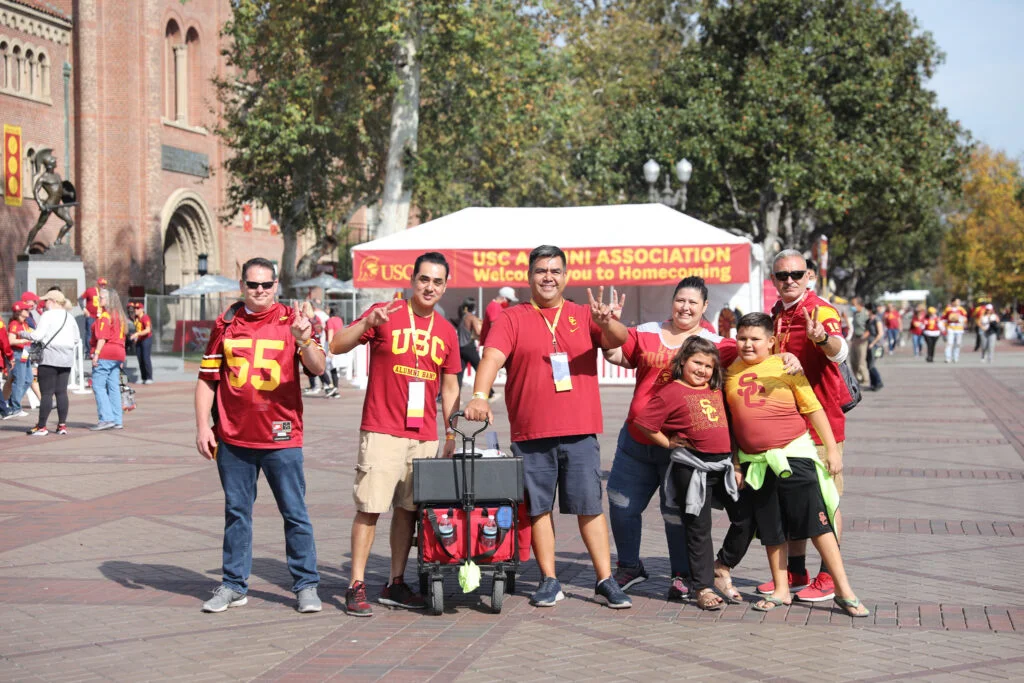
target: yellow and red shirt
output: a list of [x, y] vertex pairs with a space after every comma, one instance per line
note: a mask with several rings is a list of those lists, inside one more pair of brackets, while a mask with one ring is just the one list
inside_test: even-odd
[[741, 449], [748, 453], [759, 453], [788, 444], [808, 431], [804, 416], [823, 409], [807, 379], [804, 375], [790, 375], [785, 372], [783, 362], [779, 356], [771, 356], [760, 363], [749, 365], [739, 358], [729, 367], [724, 392], [730, 411], [730, 418], [735, 438]]
[[104, 310], [100, 312], [92, 329], [92, 337], [90, 341], [90, 347], [94, 351], [100, 338], [106, 341], [100, 351], [99, 359], [118, 361], [122, 362], [126, 360], [125, 342], [126, 332], [126, 326], [120, 317], [113, 318], [109, 312]]
[[[152, 335], [151, 319], [140, 307], [136, 313], [134, 321], [135, 332], [140, 335], [136, 338], [140, 341], [149, 337]], [[149, 332], [142, 334], [142, 330], [149, 328]]]
[[961, 306], [954, 307], [948, 306], [943, 310], [942, 319], [946, 321], [947, 330], [952, 331], [963, 331], [968, 315], [966, 310]]
[[98, 320], [99, 314], [102, 310], [100, 303], [100, 290], [96, 287], [90, 287], [84, 291], [81, 297], [84, 301], [87, 316]]

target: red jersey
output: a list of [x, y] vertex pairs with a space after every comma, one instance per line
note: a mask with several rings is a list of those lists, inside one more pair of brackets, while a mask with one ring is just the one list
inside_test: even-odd
[[[565, 300], [560, 308], [537, 309], [530, 303], [509, 306], [490, 330], [487, 346], [495, 348], [505, 354], [507, 375], [505, 398], [511, 429], [511, 441], [516, 442], [548, 437], [599, 434], [604, 430], [597, 375], [597, 350], [600, 344], [601, 330], [592, 320], [590, 308]], [[547, 324], [554, 325], [557, 345], [554, 351], [567, 354], [572, 386], [571, 390], [556, 393], [550, 357], [553, 350], [552, 335]]]
[[925, 326], [926, 318], [924, 314], [915, 314], [911, 321], [910, 325], [912, 334], [916, 336], [922, 336]]
[[[635, 418], [642, 413], [647, 404], [660, 388], [671, 382], [670, 364], [681, 345], [671, 346], [665, 343], [661, 333], [662, 323], [651, 322], [629, 329], [627, 340], [621, 348], [624, 357], [636, 370], [636, 383], [626, 422], [629, 433], [637, 442], [651, 446], [651, 441], [631, 424]], [[737, 346], [735, 340], [724, 338], [708, 332], [702, 328], [698, 335], [715, 343], [719, 350], [721, 366], [723, 370], [731, 364], [737, 356]]]
[[[924, 320], [924, 332], [941, 332], [940, 322], [939, 318], [935, 316], [930, 316]], [[936, 335], [928, 335], [931, 336], [938, 336]]]
[[115, 320], [108, 311], [102, 311], [92, 328], [92, 338], [90, 342], [90, 348], [94, 350], [99, 340], [104, 338], [105, 342], [98, 357], [102, 360], [109, 360], [122, 362], [126, 360], [125, 341], [125, 326], [119, 317]]
[[0, 319], [0, 358], [3, 362], [0, 365], [13, 358], [13, 350], [9, 340], [9, 333], [4, 324], [2, 319]]
[[700, 327], [705, 330], [713, 334], [718, 334], [715, 328], [709, 321], [702, 317], [700, 320]]
[[[840, 407], [851, 399], [837, 364], [828, 359], [823, 348], [808, 339], [803, 311], [813, 314], [814, 308], [818, 307], [818, 319], [830, 336], [842, 336], [839, 314], [829, 303], [812, 292], [807, 292], [797, 304], [789, 309], [784, 309], [782, 301], [778, 301], [773, 309], [777, 342], [775, 353], [789, 352], [797, 356], [803, 367], [803, 372], [813, 389], [826, 414], [837, 443], [845, 441], [845, 416]], [[821, 445], [820, 439], [807, 422], [807, 426], [816, 444]]]
[[493, 324], [499, 319], [506, 309], [508, 305], [495, 301], [491, 301], [485, 309], [481, 324], [481, 329], [479, 335], [479, 339], [481, 346], [485, 345], [486, 339]]
[[901, 317], [899, 311], [886, 311], [884, 315], [884, 319], [887, 329], [895, 329], [897, 330], [901, 328]]
[[216, 406], [218, 418], [215, 430], [218, 439], [230, 444], [248, 448], [265, 449], [278, 449], [302, 446], [302, 405], [299, 364], [299, 347], [290, 329], [297, 312], [279, 302], [258, 314], [240, 307], [231, 322], [225, 322], [223, 313], [216, 321], [201, 363], [199, 378], [218, 383]]
[[148, 327], [150, 331], [144, 334], [139, 334], [137, 340], [142, 340], [151, 336], [152, 332], [150, 317], [144, 313], [142, 309], [137, 309], [137, 312], [134, 321], [135, 332], [139, 333]]
[[[25, 322], [14, 319], [10, 321], [8, 330], [4, 331], [2, 320], [0, 320], [0, 336], [7, 339], [13, 352], [16, 356], [15, 360], [28, 360], [20, 358], [22, 350], [31, 345], [31, 340], [25, 339], [19, 337], [21, 331], [27, 331], [33, 329]], [[8, 333], [15, 336], [15, 341], [11, 342], [8, 337]]]
[[[364, 333], [359, 339], [359, 343], [369, 343], [369, 372], [361, 425], [362, 430], [422, 441], [438, 440], [436, 397], [441, 389], [441, 374], [457, 375], [462, 368], [456, 332], [453, 326], [437, 312], [423, 318], [414, 314], [410, 321], [410, 307], [403, 302], [402, 307], [389, 314], [388, 321]], [[425, 381], [425, 400], [421, 427], [411, 429], [406, 425], [409, 385], [412, 381]], [[395, 305], [393, 301], [370, 306], [353, 324], [357, 324], [378, 307]]]
[[93, 318], [98, 318], [102, 308], [100, 305], [100, 293], [98, 287], [90, 287], [84, 291], [81, 297], [84, 301], [87, 316]]
[[634, 419], [634, 423], [652, 431], [661, 431], [670, 437], [677, 434], [688, 440], [696, 450], [709, 454], [730, 453], [731, 449], [730, 433], [721, 391], [706, 388], [694, 389], [679, 381], [671, 381], [660, 389], [648, 403], [644, 411]]
[[805, 415], [823, 409], [806, 377], [802, 375], [790, 375], [785, 372], [782, 360], [777, 356], [771, 356], [759, 363], [750, 366], [741, 359], [736, 360], [729, 368], [726, 380], [725, 396], [729, 406], [734, 435], [741, 449], [748, 453], [759, 453], [784, 446], [808, 431]]
[[942, 315], [942, 319], [946, 321], [948, 330], [955, 331], [963, 331], [967, 317], [967, 312], [963, 307], [957, 306], [958, 307], [947, 306]]

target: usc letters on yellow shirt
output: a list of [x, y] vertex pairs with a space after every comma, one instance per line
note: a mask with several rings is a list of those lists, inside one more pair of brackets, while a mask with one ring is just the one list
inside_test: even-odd
[[823, 409], [805, 375], [788, 375], [779, 356], [772, 356], [758, 364], [749, 365], [739, 358], [728, 368], [725, 389], [725, 397], [730, 409], [730, 418], [735, 437], [742, 450], [748, 453], [759, 453], [774, 448], [780, 448], [808, 431], [803, 415]]

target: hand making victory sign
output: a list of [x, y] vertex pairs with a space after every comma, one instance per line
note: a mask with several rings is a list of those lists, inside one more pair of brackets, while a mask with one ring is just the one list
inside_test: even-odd
[[808, 313], [807, 309], [802, 309], [806, 324], [806, 333], [809, 340], [817, 344], [826, 341], [828, 335], [823, 325], [818, 319], [819, 307], [815, 306], [812, 313]]
[[600, 286], [598, 291], [598, 295], [596, 301], [590, 288], [587, 289], [588, 299], [594, 322], [602, 328], [606, 328], [610, 321], [617, 320], [624, 305], [625, 297], [623, 293], [617, 302], [612, 294], [612, 300], [607, 304], [603, 303], [604, 287]]

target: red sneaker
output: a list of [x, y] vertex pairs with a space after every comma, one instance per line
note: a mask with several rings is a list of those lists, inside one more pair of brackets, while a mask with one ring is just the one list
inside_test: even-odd
[[818, 574], [810, 585], [796, 593], [795, 599], [808, 602], [821, 602], [831, 600], [835, 597], [835, 589], [832, 577], [826, 572], [823, 571]]
[[364, 582], [360, 581], [356, 581], [346, 592], [345, 599], [345, 607], [346, 611], [350, 616], [361, 617], [368, 617], [372, 616], [372, 607], [368, 602], [366, 598], [366, 586]]
[[[787, 574], [791, 591], [798, 591], [808, 586], [809, 582], [809, 574], [805, 571], [799, 574], [795, 574], [787, 570]], [[755, 592], [764, 595], [771, 595], [774, 591], [775, 585], [773, 580], [769, 580], [768, 582], [758, 585]]]

